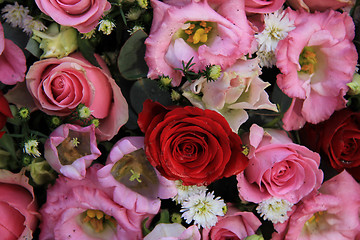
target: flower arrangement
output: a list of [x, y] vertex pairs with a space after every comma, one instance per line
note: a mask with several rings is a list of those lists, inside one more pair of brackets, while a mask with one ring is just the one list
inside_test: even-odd
[[218, 240], [222, 239], [273, 240], [337, 239], [360, 240], [360, 78], [357, 67], [360, 36], [360, 1], [347, 0], [98, 0], [58, 1], [2, 0], [0, 4], [1, 19], [0, 36], [0, 209], [4, 216], [0, 220], [1, 239], [92, 239], [153, 240], [164, 239]]

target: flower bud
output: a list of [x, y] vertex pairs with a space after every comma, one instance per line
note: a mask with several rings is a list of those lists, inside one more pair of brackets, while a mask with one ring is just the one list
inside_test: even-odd
[[49, 58], [53, 57], [60, 58], [67, 56], [78, 48], [77, 39], [77, 31], [73, 28], [65, 26], [60, 26], [56, 23], [52, 23], [45, 32], [37, 31], [38, 30], [33, 30], [34, 35], [33, 38], [40, 43], [39, 48], [43, 50], [43, 54], [39, 57], [42, 59], [45, 58]]
[[31, 178], [37, 185], [41, 185], [52, 182], [56, 177], [56, 173], [50, 166], [47, 161], [41, 158], [36, 158], [29, 166]]
[[254, 234], [254, 235], [249, 236], [244, 239], [246, 240], [264, 240], [263, 236], [261, 235]]
[[353, 76], [353, 78], [352, 82], [347, 84], [348, 87], [350, 88], [348, 92], [349, 95], [356, 95], [360, 94], [360, 75], [357, 73], [356, 72]]

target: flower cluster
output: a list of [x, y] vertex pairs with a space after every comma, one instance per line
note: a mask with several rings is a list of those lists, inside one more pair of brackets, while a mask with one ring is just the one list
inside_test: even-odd
[[360, 0], [79, 0], [75, 1], [19, 0], [0, 1], [0, 179], [0, 233], [3, 239], [95, 239], [156, 240], [183, 239], [204, 240], [239, 239], [250, 240], [360, 239], [360, 77], [357, 66], [360, 46]]

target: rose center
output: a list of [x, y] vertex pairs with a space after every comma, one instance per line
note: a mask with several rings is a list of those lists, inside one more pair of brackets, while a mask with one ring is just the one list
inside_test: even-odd
[[316, 54], [313, 48], [309, 47], [305, 47], [302, 51], [299, 57], [299, 63], [301, 67], [301, 68], [300, 72], [310, 74], [310, 75], [314, 73], [315, 71], [316, 65], [318, 61], [317, 58]]
[[108, 225], [114, 228], [117, 224], [116, 220], [113, 217], [106, 214], [100, 210], [97, 210], [89, 209], [83, 213], [83, 215], [82, 222], [85, 223], [89, 224], [93, 230], [97, 233], [104, 231], [105, 226]]
[[61, 77], [57, 77], [51, 84], [52, 91], [55, 97], [57, 97], [62, 94], [63, 90], [65, 86], [65, 81]]

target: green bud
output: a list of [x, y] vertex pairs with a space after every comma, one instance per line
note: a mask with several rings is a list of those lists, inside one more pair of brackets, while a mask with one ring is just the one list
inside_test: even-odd
[[53, 127], [55, 128], [61, 125], [62, 124], [62, 120], [57, 116], [51, 116], [50, 120], [50, 124], [52, 128]]
[[263, 236], [261, 235], [254, 234], [254, 235], [249, 236], [244, 239], [245, 240], [264, 240]]
[[99, 123], [99, 119], [95, 118], [91, 120], [90, 123], [91, 125], [92, 123], [95, 127], [95, 128], [99, 127], [100, 121]]
[[138, 3], [141, 8], [146, 9], [147, 9], [148, 5], [148, 0], [137, 0]]
[[31, 165], [31, 163], [34, 158], [29, 155], [25, 154], [23, 154], [22, 157], [22, 162], [23, 166], [28, 166], [30, 163]]
[[171, 220], [173, 223], [177, 223], [181, 224], [182, 220], [181, 218], [181, 214], [177, 213], [173, 213], [171, 216]]
[[41, 185], [52, 182], [56, 177], [56, 172], [52, 169], [48, 163], [48, 162], [41, 158], [37, 158], [29, 165], [31, 178], [32, 178], [34, 182], [38, 185]]
[[357, 73], [356, 72], [353, 76], [353, 78], [352, 82], [347, 84], [348, 87], [350, 88], [348, 92], [349, 95], [356, 95], [360, 94], [360, 75]]
[[61, 26], [55, 23], [52, 23], [45, 32], [37, 31], [38, 30], [33, 30], [34, 35], [33, 38], [40, 43], [39, 48], [43, 50], [43, 54], [39, 57], [42, 59], [45, 58], [49, 58], [53, 57], [60, 58], [67, 56], [78, 48], [77, 39], [77, 32], [74, 28], [65, 26]]
[[173, 90], [172, 89], [171, 96], [172, 101], [176, 101], [180, 100], [181, 96], [177, 91]]
[[215, 80], [219, 78], [221, 74], [221, 69], [220, 65], [213, 65], [212, 67], [211, 65], [209, 72], [209, 76], [210, 78]]
[[24, 121], [26, 121], [30, 119], [30, 112], [28, 108], [26, 107], [22, 107], [18, 110], [18, 114], [17, 114], [20, 119]]

